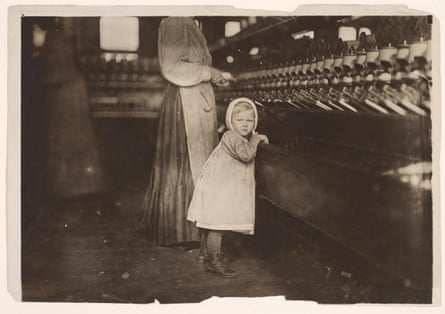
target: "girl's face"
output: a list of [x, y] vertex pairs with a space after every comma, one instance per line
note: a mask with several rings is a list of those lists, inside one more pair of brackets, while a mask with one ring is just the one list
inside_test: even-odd
[[255, 115], [253, 110], [244, 110], [233, 115], [232, 118], [232, 125], [234, 130], [239, 133], [243, 136], [246, 136], [252, 132], [254, 125], [255, 119]]

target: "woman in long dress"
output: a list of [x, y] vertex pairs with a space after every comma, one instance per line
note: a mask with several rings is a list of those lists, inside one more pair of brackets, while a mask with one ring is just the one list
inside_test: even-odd
[[43, 87], [43, 108], [46, 119], [45, 124], [46, 128], [45, 137], [47, 139], [45, 173], [46, 182], [45, 186], [48, 196], [52, 199], [63, 199], [105, 193], [105, 188], [90, 112], [86, 84], [84, 78], [76, 65], [73, 26], [73, 20], [69, 18], [59, 18], [53, 21], [48, 17], [48, 29], [44, 46], [42, 48], [42, 71], [40, 75], [40, 80]]
[[192, 17], [169, 17], [162, 20], [159, 27], [158, 54], [162, 74], [168, 82], [161, 110], [154, 164], [144, 202], [144, 212], [139, 228], [147, 237], [147, 241], [153, 245], [166, 245], [182, 242], [199, 240], [199, 233], [192, 223], [186, 220], [187, 209], [194, 189], [194, 183], [200, 174], [201, 168], [218, 143], [215, 100], [212, 84], [224, 85], [234, 77], [211, 67], [211, 56], [204, 36]]

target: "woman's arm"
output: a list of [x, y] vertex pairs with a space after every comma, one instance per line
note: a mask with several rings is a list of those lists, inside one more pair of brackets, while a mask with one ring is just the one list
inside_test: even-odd
[[190, 40], [188, 36], [190, 26], [187, 18], [181, 17], [164, 19], [159, 26], [158, 52], [161, 71], [164, 77], [173, 84], [180, 86], [191, 86], [196, 85], [204, 81], [210, 81], [212, 77], [211, 71], [217, 70], [208, 66], [197, 63], [193, 63], [189, 61], [189, 45], [194, 44]]

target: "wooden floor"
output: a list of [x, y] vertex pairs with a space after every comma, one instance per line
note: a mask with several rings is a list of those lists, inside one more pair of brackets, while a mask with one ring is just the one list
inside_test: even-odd
[[29, 205], [27, 218], [23, 230], [23, 300], [28, 301], [150, 303], [156, 299], [163, 303], [199, 302], [213, 296], [259, 297], [283, 295], [292, 300], [311, 300], [323, 303], [428, 303], [431, 297], [429, 291], [418, 291], [401, 286], [385, 274], [305, 225], [289, 217], [264, 201], [259, 200], [257, 231], [255, 236], [228, 234], [223, 243], [231, 264], [241, 275], [236, 279], [222, 279], [206, 273], [202, 265], [196, 263], [197, 243], [187, 243], [170, 247], [148, 247], [143, 239], [138, 237], [134, 227], [142, 192], [127, 190], [111, 199], [87, 198], [63, 202]]

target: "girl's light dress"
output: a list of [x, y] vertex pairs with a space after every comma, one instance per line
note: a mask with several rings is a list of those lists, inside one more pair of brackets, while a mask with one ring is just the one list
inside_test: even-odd
[[197, 182], [188, 213], [187, 219], [196, 223], [198, 227], [214, 230], [230, 230], [248, 234], [254, 234], [255, 210], [255, 193], [254, 160], [260, 138], [254, 133], [249, 140], [245, 138], [235, 131], [229, 130], [223, 136], [219, 144], [212, 153], [204, 166]]

